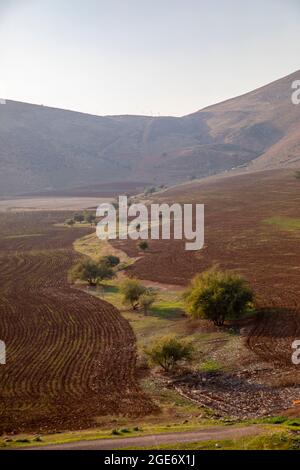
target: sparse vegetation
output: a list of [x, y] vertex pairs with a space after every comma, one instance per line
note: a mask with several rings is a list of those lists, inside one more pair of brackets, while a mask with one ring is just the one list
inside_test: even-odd
[[274, 225], [284, 230], [291, 231], [300, 230], [300, 218], [285, 217], [279, 216], [275, 216], [263, 221], [269, 225]]
[[132, 309], [135, 310], [138, 308], [141, 296], [145, 293], [146, 289], [145, 288], [138, 280], [134, 279], [127, 279], [123, 281], [121, 285], [120, 290], [123, 296], [123, 303], [131, 305]]
[[95, 223], [96, 219], [96, 218], [95, 214], [91, 213], [92, 212], [85, 211], [84, 214], [84, 221], [87, 223], [91, 224], [91, 225]]
[[140, 296], [139, 302], [144, 311], [144, 315], [148, 315], [149, 310], [155, 301], [156, 297], [156, 293], [152, 290], [148, 289]]
[[149, 247], [149, 245], [147, 241], [145, 240], [143, 240], [139, 242], [138, 246], [142, 251], [146, 251]]
[[[252, 226], [243, 225], [244, 216], [240, 217], [238, 223], [243, 227], [240, 234], [233, 222], [238, 214], [233, 210], [234, 218], [227, 212], [226, 217], [236, 231], [232, 230], [225, 222], [224, 239], [213, 239], [215, 226], [209, 227], [208, 235], [212, 236], [213, 244], [211, 249], [196, 253], [191, 260], [186, 252], [181, 253], [172, 241], [168, 244], [168, 249], [173, 256], [178, 253], [177, 263], [178, 269], [173, 269], [173, 264], [169, 263], [170, 257], [162, 257], [161, 265], [157, 262], [161, 247], [158, 243], [148, 256], [134, 264], [137, 254], [135, 243], [114, 244], [94, 242], [90, 228], [83, 224], [78, 224], [78, 230], [64, 229], [61, 226], [66, 215], [62, 215], [61, 219], [52, 218], [53, 222], [46, 237], [46, 232], [43, 228], [33, 229], [31, 221], [29, 233], [23, 233], [24, 224], [20, 225], [22, 230], [17, 230], [13, 238], [9, 238], [9, 243], [13, 245], [18, 253], [18, 258], [12, 256], [10, 260], [5, 257], [3, 259], [10, 269], [13, 261], [19, 267], [18, 259], [28, 261], [28, 266], [37, 267], [28, 274], [31, 283], [35, 281], [40, 295], [44, 295], [44, 289], [40, 289], [40, 281], [43, 277], [44, 266], [49, 266], [49, 262], [45, 257], [49, 255], [49, 259], [53, 265], [53, 274], [47, 269], [47, 280], [53, 281], [53, 291], [55, 302], [52, 301], [49, 295], [49, 289], [45, 290], [45, 304], [49, 310], [49, 316], [45, 316], [45, 321], [52, 327], [51, 322], [54, 317], [53, 330], [56, 331], [56, 325], [60, 325], [60, 331], [64, 332], [64, 336], [58, 336], [57, 344], [68, 345], [77, 354], [77, 348], [80, 347], [81, 357], [85, 358], [86, 344], [74, 343], [73, 324], [75, 330], [79, 321], [78, 330], [83, 330], [85, 326], [85, 321], [92, 319], [92, 329], [97, 328], [100, 323], [96, 338], [97, 343], [95, 349], [80, 367], [82, 374], [88, 374], [87, 360], [92, 361], [94, 356], [98, 362], [97, 352], [99, 343], [97, 339], [102, 333], [107, 331], [110, 339], [114, 329], [116, 336], [127, 329], [125, 319], [130, 321], [132, 329], [128, 327], [128, 333], [124, 338], [124, 343], [129, 344], [133, 329], [137, 339], [137, 351], [140, 356], [145, 348], [151, 348], [153, 339], [171, 332], [177, 335], [177, 338], [187, 338], [193, 342], [195, 350], [191, 364], [193, 373], [188, 375], [195, 377], [197, 373], [201, 381], [204, 376], [206, 381], [203, 385], [203, 398], [206, 392], [210, 396], [210, 383], [207, 378], [211, 376], [214, 381], [219, 376], [224, 377], [225, 382], [220, 380], [220, 383], [227, 383], [231, 386], [235, 393], [230, 396], [231, 390], [226, 394], [216, 394], [226, 406], [229, 401], [231, 405], [227, 409], [232, 410], [237, 402], [238, 390], [234, 384], [230, 385], [230, 381], [227, 376], [228, 374], [233, 376], [243, 368], [247, 368], [247, 364], [235, 364], [235, 360], [245, 339], [239, 335], [233, 336], [229, 327], [220, 329], [216, 328], [204, 321], [195, 321], [187, 320], [184, 316], [183, 306], [180, 300], [181, 290], [170, 284], [178, 282], [183, 285], [190, 275], [191, 271], [213, 263], [217, 260], [223, 266], [229, 266], [233, 269], [239, 270], [246, 273], [247, 277], [251, 277], [253, 285], [260, 296], [265, 296], [266, 303], [272, 300], [273, 288], [271, 284], [271, 274], [265, 270], [268, 260], [273, 258], [272, 272], [278, 293], [274, 298], [274, 304], [276, 308], [284, 305], [297, 304], [298, 298], [296, 289], [299, 270], [297, 270], [298, 263], [297, 250], [298, 233], [290, 233], [286, 234], [284, 249], [282, 253], [275, 251], [281, 240], [282, 232], [276, 227], [268, 227], [265, 222], [257, 225], [261, 231], [257, 240], [250, 239], [248, 234], [253, 234]], [[99, 256], [103, 256], [101, 262], [105, 263], [104, 258], [110, 258], [110, 253], [116, 253], [123, 260], [122, 246], [128, 247], [128, 254], [133, 257], [129, 261], [130, 271], [143, 279], [149, 279], [171, 285], [163, 286], [157, 285], [157, 299], [147, 307], [147, 317], [127, 309], [122, 308], [122, 297], [119, 287], [126, 273], [120, 273], [119, 277], [112, 282], [105, 282], [101, 288], [104, 292], [103, 297], [106, 302], [103, 313], [101, 312], [102, 304], [94, 296], [100, 296], [98, 289], [93, 289], [90, 296], [83, 294], [82, 289], [70, 289], [66, 284], [61, 284], [60, 271], [63, 276], [70, 267], [70, 249], [75, 238], [80, 237], [86, 233], [90, 233], [83, 238], [79, 244], [76, 240], [74, 247], [80, 246], [81, 253], [91, 255], [94, 261], [98, 263]], [[297, 315], [293, 318], [284, 312], [275, 312], [275, 308], [269, 315], [267, 311], [261, 323], [259, 318], [260, 329], [255, 331], [253, 338], [249, 335], [247, 339], [247, 344], [244, 345], [245, 349], [242, 353], [246, 356], [246, 347], [254, 351], [261, 351], [266, 359], [272, 358], [272, 351], [275, 350], [274, 357], [285, 360], [285, 355], [290, 356], [290, 338], [294, 331], [298, 331]], [[145, 375], [140, 382], [150, 402], [151, 396], [155, 398], [162, 410], [162, 415], [157, 417], [157, 423], [162, 419], [173, 427], [173, 416], [181, 424], [191, 420], [189, 415], [193, 416], [193, 426], [199, 413], [199, 407], [195, 406], [195, 411], [189, 400], [183, 407], [179, 401], [180, 395], [176, 390], [167, 390], [162, 384], [166, 382], [165, 377], [155, 373], [151, 374], [147, 368], [141, 369]], [[277, 210], [285, 217], [274, 217], [272, 223], [279, 220], [282, 227], [289, 227], [294, 230], [297, 226], [297, 219], [288, 216], [289, 214], [297, 216], [295, 210], [291, 210], [290, 201]], [[107, 436], [111, 436], [112, 429], [116, 427], [119, 433], [126, 435], [125, 429], [132, 430], [136, 422], [130, 422], [120, 414], [117, 419], [113, 419], [106, 428]], [[64, 350], [61, 355], [62, 361], [59, 367], [59, 373], [55, 373], [55, 381], [60, 374], [65, 377], [70, 374], [67, 361], [64, 366]], [[255, 214], [251, 220], [252, 225], [254, 220], [261, 220], [271, 214], [269, 203], [259, 215]], [[10, 415], [13, 415], [15, 407], [11, 409], [8, 402], [5, 424], [1, 424], [3, 429], [10, 425]], [[60, 248], [56, 251], [58, 236], [61, 232], [62, 240], [61, 247], [66, 248], [66, 259], [63, 258], [64, 254]], [[46, 416], [49, 411], [40, 408], [33, 412], [31, 416]], [[74, 381], [71, 376], [70, 382], [75, 389], [78, 383], [77, 367], [74, 366]], [[14, 296], [11, 301], [14, 306], [16, 292], [23, 299], [26, 294], [25, 290], [19, 291], [14, 287]], [[145, 291], [139, 298], [137, 307], [144, 308], [143, 299], [149, 293]], [[279, 426], [284, 422], [282, 418], [270, 418], [269, 422]], [[25, 311], [30, 316], [35, 313], [35, 306], [31, 304], [29, 296], [29, 308]], [[277, 332], [281, 331], [281, 327], [287, 331], [287, 339], [283, 338], [278, 339]], [[273, 407], [277, 391], [270, 388], [270, 400]], [[290, 419], [288, 425], [293, 426], [296, 433], [299, 425], [297, 420]], [[15, 386], [20, 380], [18, 375], [18, 379], [14, 380], [14, 388], [8, 391], [12, 403]], [[13, 315], [18, 321], [18, 308], [8, 311], [9, 316]], [[110, 311], [108, 301], [118, 308], [123, 310], [120, 316], [115, 308]], [[72, 396], [67, 397], [71, 404], [69, 408], [75, 412], [76, 403], [72, 402]], [[0, 241], [3, 245], [2, 250], [6, 250], [8, 241], [6, 236]], [[292, 396], [287, 393], [283, 399], [292, 405]], [[24, 384], [32, 383], [33, 375], [30, 379], [23, 375]], [[268, 401], [261, 396], [260, 398], [269, 413]], [[66, 315], [68, 315], [68, 324], [72, 326], [69, 337], [68, 325], [64, 325]], [[262, 247], [269, 246], [270, 250], [265, 258]], [[244, 412], [245, 401], [241, 400], [241, 417]], [[90, 342], [90, 336], [88, 330], [83, 339]], [[25, 396], [24, 403], [29, 410], [31, 405]], [[219, 409], [212, 406], [215, 412], [211, 411], [210, 420]], [[284, 369], [285, 376], [293, 380], [294, 376], [289, 372], [289, 376]], [[204, 399], [202, 406], [210, 406], [210, 402]], [[231, 328], [240, 328], [240, 323], [230, 325]], [[105, 334], [101, 340], [104, 344], [104, 352], [107, 347], [105, 343]], [[32, 244], [32, 252], [28, 258], [28, 248]], [[117, 372], [116, 361], [112, 362], [113, 367]], [[30, 436], [30, 443], [35, 442], [34, 436]], [[96, 397], [96, 409], [98, 414], [98, 397]], [[119, 265], [111, 266], [112, 269], [118, 266], [116, 270], [120, 270]], [[44, 242], [45, 238], [47, 249], [44, 252]], [[185, 395], [195, 399], [192, 393]], [[125, 404], [124, 408], [126, 413], [129, 406]], [[84, 388], [86, 381], [82, 380], [81, 384]], [[91, 405], [87, 402], [86, 406], [88, 411]], [[251, 301], [244, 313], [251, 307]], [[39, 375], [39, 379], [42, 384], [43, 377]], [[149, 429], [142, 422], [143, 429]], [[49, 437], [43, 437], [44, 444]], [[49, 246], [52, 250], [46, 255]], [[21, 434], [20, 439], [28, 437]], [[84, 396], [85, 391], [82, 387], [82, 396]], [[253, 277], [249, 276], [249, 272], [253, 272]], [[264, 279], [265, 285], [262, 285], [261, 279]], [[35, 347], [35, 338], [31, 342]], [[52, 343], [46, 346], [52, 349]], [[297, 187], [296, 182], [290, 186]], [[42, 363], [47, 367], [46, 360]], [[154, 285], [150, 280], [148, 285]], [[278, 320], [281, 314], [283, 320]], [[37, 236], [38, 230], [42, 234]], [[159, 274], [156, 278], [155, 270]], [[235, 243], [230, 244], [233, 238]], [[37, 262], [32, 263], [31, 258]], [[107, 376], [102, 379], [107, 381]], [[38, 224], [39, 228], [44, 224]], [[35, 316], [31, 319], [35, 322]], [[115, 392], [112, 386], [112, 394]], [[14, 437], [15, 441], [20, 437]], [[53, 362], [49, 365], [54, 367]], [[167, 415], [166, 410], [171, 412]], [[37, 316], [41, 314], [36, 311]], [[143, 357], [145, 363], [147, 358]], [[249, 412], [247, 408], [245, 415]], [[278, 367], [278, 374], [281, 374]], [[212, 372], [219, 372], [217, 375]], [[81, 391], [78, 389], [78, 396]], [[62, 421], [68, 418], [69, 414]], [[172, 295], [168, 296], [172, 290]], [[120, 326], [116, 322], [120, 321]], [[218, 386], [220, 391], [222, 386]], [[119, 327], [115, 328], [116, 323]], [[67, 428], [64, 421], [63, 425]], [[21, 368], [18, 373], [22, 372]], [[64, 338], [68, 338], [67, 342]], [[33, 413], [41, 413], [39, 415]]]
[[76, 222], [72, 219], [67, 219], [65, 222], [65, 224], [69, 226], [73, 226], [75, 223]]
[[201, 372], [205, 372], [210, 373], [221, 371], [222, 367], [216, 360], [210, 359], [201, 364], [200, 369]]
[[193, 348], [192, 344], [186, 341], [180, 339], [174, 335], [168, 335], [156, 339], [153, 343], [149, 348], [145, 349], [145, 352], [148, 356], [152, 365], [158, 365], [163, 368], [164, 371], [168, 372], [172, 371], [177, 363], [181, 361], [188, 361], [192, 360]]
[[300, 171], [298, 171], [300, 170], [296, 171], [294, 176], [295, 176], [296, 179], [300, 180]]
[[110, 266], [101, 260], [97, 262], [90, 260], [84, 260], [76, 265], [71, 271], [71, 278], [73, 281], [77, 280], [86, 281], [90, 286], [94, 286], [99, 282], [105, 279], [110, 279], [114, 276], [114, 272]]
[[[181, 443], [170, 445], [161, 445], [153, 447], [153, 449], [168, 450], [220, 450], [218, 451], [230, 450], [300, 450], [300, 437], [294, 435], [290, 432], [284, 431], [270, 432], [267, 431], [262, 435], [242, 437], [234, 439], [226, 439], [212, 440], [189, 443]], [[132, 447], [129, 447], [125, 450], [133, 449]], [[146, 450], [150, 450], [148, 446]], [[136, 447], [134, 449], [141, 449]]]
[[144, 195], [147, 196], [152, 194], [156, 192], [156, 188], [153, 186], [151, 187], [149, 187], [144, 190]]
[[82, 223], [84, 220], [84, 215], [81, 213], [75, 213], [73, 217], [74, 221], [80, 223]]
[[107, 255], [102, 258], [102, 262], [103, 262], [112, 268], [118, 266], [120, 263], [120, 258], [114, 255]]
[[204, 318], [213, 321], [215, 325], [222, 326], [226, 320], [232, 320], [240, 318], [250, 309], [253, 301], [253, 292], [243, 278], [231, 272], [222, 272], [214, 268], [194, 277], [184, 296], [188, 312], [194, 318]]

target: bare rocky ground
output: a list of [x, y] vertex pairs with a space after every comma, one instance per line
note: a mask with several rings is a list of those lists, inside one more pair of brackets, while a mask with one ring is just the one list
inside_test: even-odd
[[172, 384], [179, 393], [187, 398], [192, 400], [201, 406], [213, 409], [216, 415], [229, 418], [244, 419], [259, 418], [269, 416], [280, 415], [284, 409], [290, 409], [292, 401], [298, 399], [300, 392], [300, 386], [275, 388], [270, 386], [255, 382], [250, 378], [248, 378], [249, 372], [245, 371], [238, 374], [212, 373], [204, 374], [196, 373], [176, 379]]

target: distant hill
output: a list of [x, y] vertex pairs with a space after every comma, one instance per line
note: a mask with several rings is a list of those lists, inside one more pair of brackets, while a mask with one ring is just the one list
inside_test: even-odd
[[300, 166], [300, 107], [291, 103], [291, 85], [294, 79], [300, 79], [300, 71], [252, 92], [183, 117], [111, 116], [101, 117], [35, 105], [9, 101], [4, 105], [0, 105], [0, 196], [46, 191], [65, 190], [75, 187], [122, 181], [133, 182], [144, 181], [150, 184], [173, 183], [217, 173], [237, 167], [248, 166], [255, 169], [283, 167], [293, 165]]

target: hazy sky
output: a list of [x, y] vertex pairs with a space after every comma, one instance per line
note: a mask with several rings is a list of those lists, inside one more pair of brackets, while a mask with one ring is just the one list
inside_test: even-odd
[[300, 0], [89, 0], [0, 0], [0, 92], [5, 98], [98, 114], [126, 114], [183, 115], [197, 110], [203, 107], [250, 90], [300, 69], [300, 43], [299, 39], [300, 17]]

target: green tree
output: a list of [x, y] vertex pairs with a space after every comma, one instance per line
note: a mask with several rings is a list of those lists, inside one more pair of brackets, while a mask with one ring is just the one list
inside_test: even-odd
[[120, 258], [114, 255], [107, 255], [102, 258], [102, 261], [107, 264], [107, 265], [111, 267], [115, 267], [119, 265], [120, 263]]
[[188, 311], [193, 318], [205, 318], [210, 320], [219, 326], [223, 325], [225, 320], [231, 320], [240, 318], [251, 308], [254, 296], [252, 291], [245, 280], [237, 274], [228, 271], [222, 272], [214, 268], [196, 276], [192, 281], [189, 287], [185, 293], [184, 297]]
[[75, 222], [74, 221], [73, 219], [67, 219], [65, 222], [65, 224], [69, 226], [73, 226]]
[[140, 241], [138, 245], [139, 247], [142, 251], [146, 251], [149, 247], [148, 242], [145, 240], [141, 240], [143, 241]]
[[74, 281], [79, 280], [86, 281], [91, 286], [96, 285], [101, 280], [113, 278], [114, 274], [113, 270], [106, 264], [102, 262], [97, 262], [90, 260], [85, 260], [75, 265], [71, 272], [71, 277]]
[[114, 277], [115, 275], [115, 273], [111, 266], [107, 265], [106, 263], [101, 260], [98, 263], [97, 282], [107, 279], [110, 279]]
[[80, 213], [75, 213], [73, 217], [73, 218], [75, 221], [80, 223], [84, 221], [84, 215]]
[[141, 285], [139, 281], [135, 279], [125, 279], [121, 285], [120, 290], [123, 296], [123, 303], [131, 305], [134, 311], [138, 308], [139, 304], [140, 297], [145, 293], [145, 287]]
[[140, 296], [139, 303], [142, 308], [143, 308], [145, 316], [146, 315], [147, 315], [149, 311], [149, 310], [155, 301], [156, 297], [156, 293], [152, 290], [147, 290]]
[[90, 212], [86, 211], [85, 210], [84, 216], [84, 220], [86, 223], [90, 223], [91, 225], [95, 222], [96, 218], [96, 216]]
[[167, 372], [171, 371], [178, 362], [183, 361], [191, 361], [193, 356], [193, 347], [191, 343], [180, 339], [174, 335], [168, 335], [156, 339], [149, 348], [144, 351], [148, 356], [152, 365], [159, 365]]

